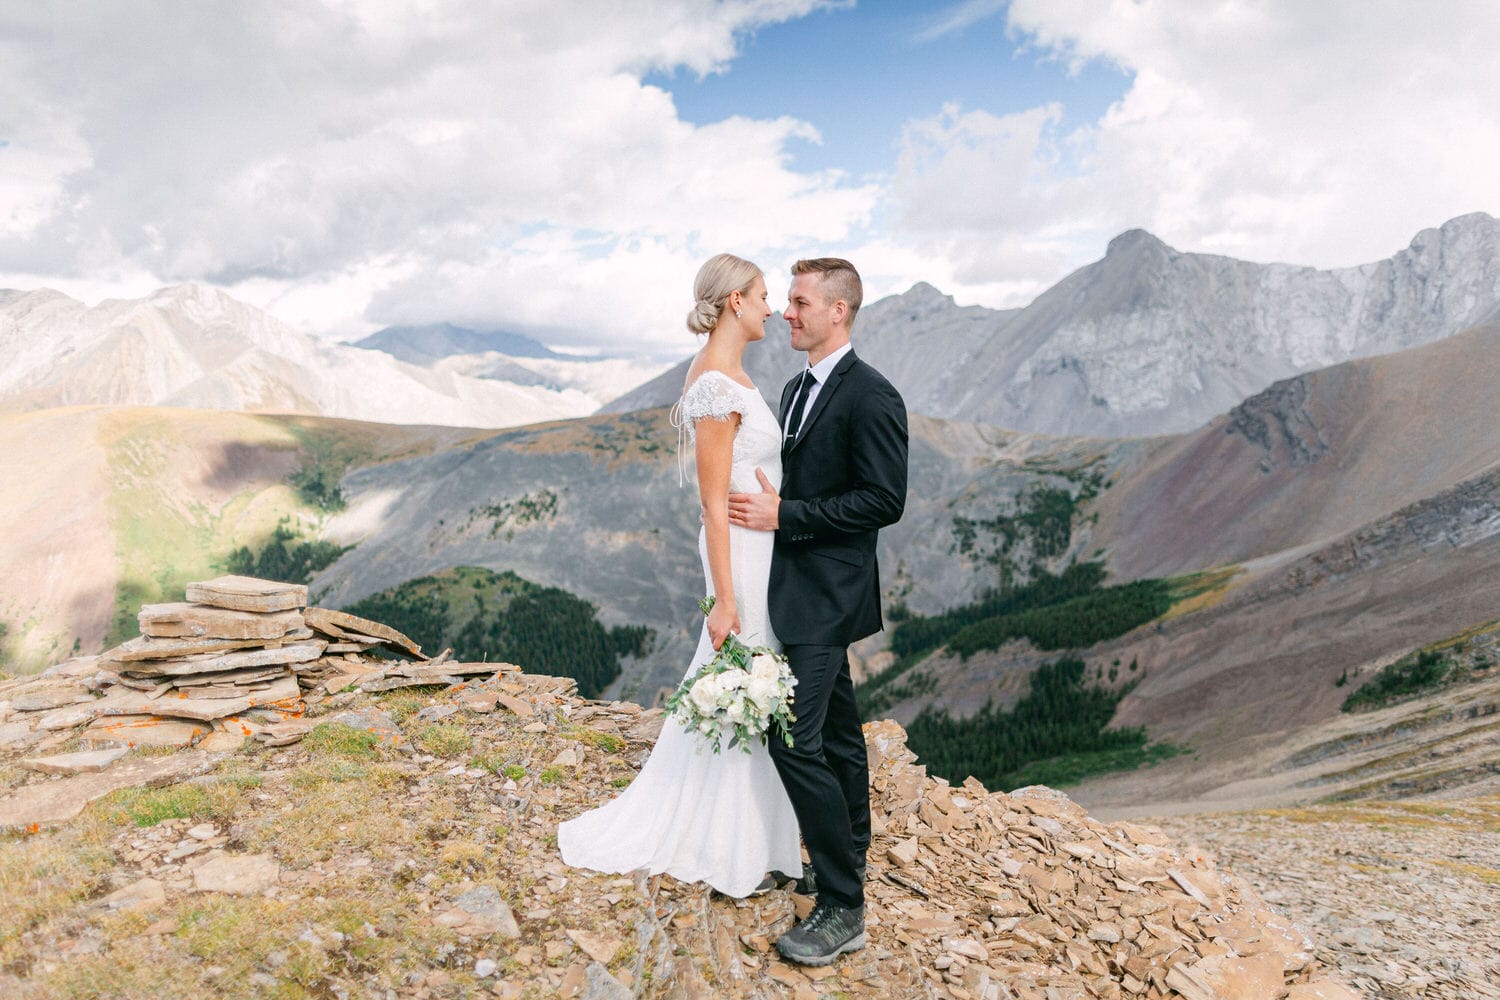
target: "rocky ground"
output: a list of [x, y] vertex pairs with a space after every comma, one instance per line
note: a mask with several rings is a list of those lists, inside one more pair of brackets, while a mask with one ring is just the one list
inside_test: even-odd
[[[868, 947], [823, 970], [780, 963], [770, 945], [812, 902], [783, 888], [750, 900], [731, 900], [665, 876], [607, 875], [567, 869], [556, 854], [556, 824], [627, 785], [652, 745], [662, 717], [627, 703], [589, 702], [572, 696], [565, 681], [506, 672], [460, 685], [309, 698], [310, 732], [298, 743], [274, 747], [250, 739], [231, 751], [137, 747], [96, 774], [71, 777], [34, 771], [36, 757], [87, 750], [75, 733], [26, 733], [27, 714], [8, 707], [11, 745], [0, 760], [0, 824], [17, 831], [0, 840], [0, 894], [8, 905], [0, 930], [0, 995], [20, 997], [458, 997], [484, 993], [504, 997], [937, 997], [1030, 1000], [1185, 996], [1346, 1000], [1355, 994], [1339, 983], [1337, 945], [1314, 940], [1201, 850], [1181, 848], [1151, 825], [1094, 820], [1059, 793], [1040, 788], [1001, 794], [927, 778], [894, 722], [868, 726], [876, 836], [870, 857]], [[121, 787], [56, 825], [34, 827], [15, 811], [44, 784], [59, 795], [116, 770], [178, 760], [186, 763], [164, 787]]]
[[1500, 797], [1445, 801], [1369, 802], [1288, 810], [1178, 817], [1159, 821], [1163, 829], [1179, 841], [1197, 843], [1258, 889], [1265, 899], [1306, 926], [1317, 942], [1317, 957], [1335, 968], [1372, 998], [1500, 998], [1500, 992], [1500, 818]]

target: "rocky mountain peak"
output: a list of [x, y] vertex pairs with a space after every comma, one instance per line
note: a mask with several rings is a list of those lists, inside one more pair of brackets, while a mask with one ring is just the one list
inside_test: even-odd
[[924, 281], [919, 281], [913, 285], [905, 292], [896, 297], [895, 301], [911, 306], [936, 307], [955, 305], [952, 296], [945, 294], [932, 285]]
[[1174, 249], [1154, 235], [1144, 229], [1134, 228], [1123, 232], [1111, 240], [1107, 247], [1105, 259], [1131, 255], [1151, 254], [1164, 256], [1177, 253]]
[[1500, 245], [1500, 221], [1484, 212], [1473, 212], [1447, 221], [1439, 227], [1423, 229], [1414, 236], [1408, 248], [1396, 256], [1415, 256], [1421, 259], [1434, 252], [1444, 255], [1471, 256], [1477, 254], [1493, 260]]

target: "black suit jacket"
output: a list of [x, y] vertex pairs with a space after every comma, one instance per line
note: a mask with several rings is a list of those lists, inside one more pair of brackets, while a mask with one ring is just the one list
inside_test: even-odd
[[[803, 420], [803, 428], [792, 448], [784, 448], [779, 522], [770, 577], [769, 612], [776, 636], [786, 644], [846, 645], [882, 629], [876, 544], [878, 529], [897, 522], [903, 513], [907, 486], [908, 433], [906, 411], [900, 394], [883, 376], [850, 352], [838, 363]], [[784, 426], [800, 376], [783, 388], [780, 411]]]

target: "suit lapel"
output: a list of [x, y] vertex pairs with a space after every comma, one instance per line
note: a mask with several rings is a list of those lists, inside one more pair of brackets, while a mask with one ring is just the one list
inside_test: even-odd
[[[789, 450], [794, 450], [806, 440], [818, 417], [825, 409], [838, 388], [843, 377], [858, 360], [852, 349], [838, 363], [824, 384], [819, 388], [817, 396], [808, 412], [804, 414], [797, 438]], [[786, 402], [784, 397], [782, 405], [785, 409]]]

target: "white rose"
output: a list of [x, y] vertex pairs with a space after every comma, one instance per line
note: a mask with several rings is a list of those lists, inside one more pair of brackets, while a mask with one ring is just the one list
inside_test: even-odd
[[781, 696], [781, 686], [775, 675], [769, 678], [757, 676], [752, 678], [747, 690], [749, 697], [761, 714], [767, 715], [773, 711]]
[[781, 664], [775, 657], [769, 654], [760, 654], [753, 657], [750, 672], [753, 678], [775, 679], [781, 671]]
[[721, 688], [718, 678], [722, 675], [714, 674], [706, 674], [695, 681], [690, 690], [690, 699], [701, 715], [712, 715], [717, 707], [717, 701]]

